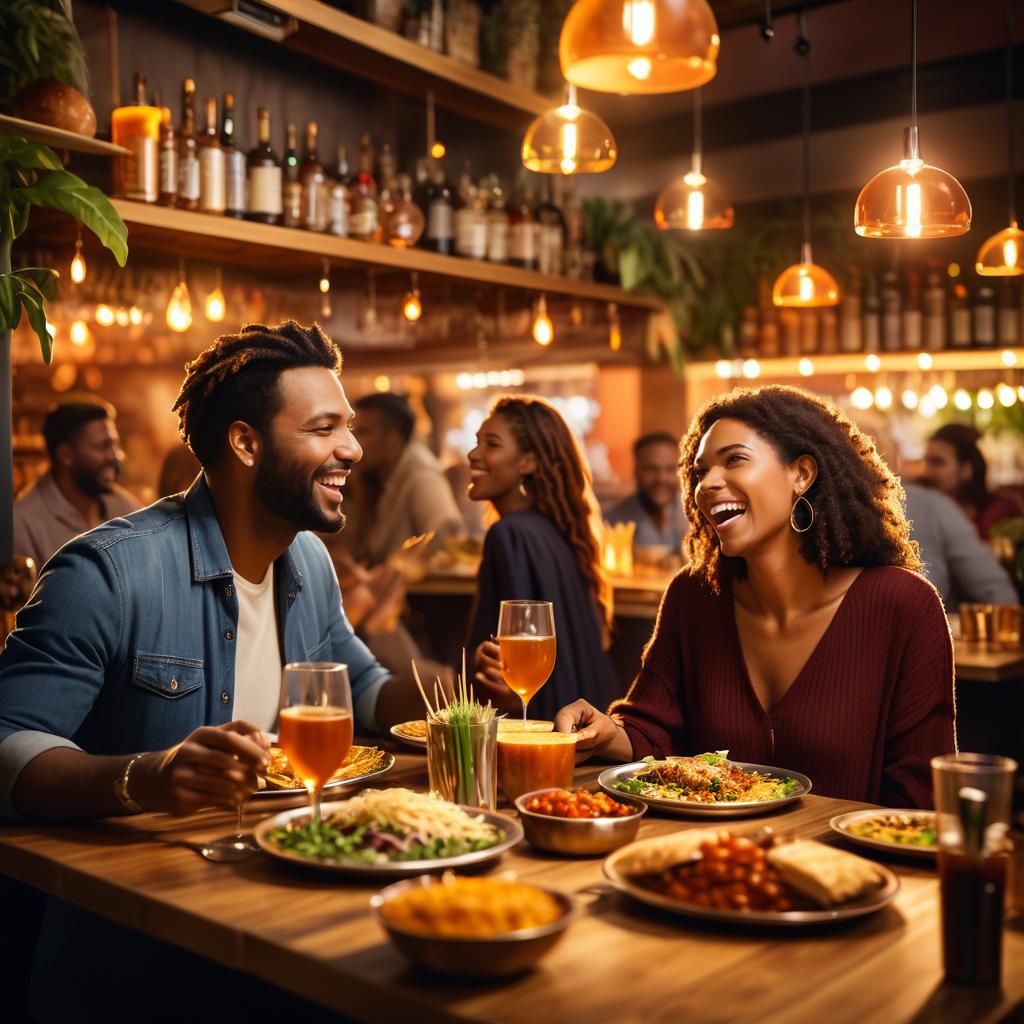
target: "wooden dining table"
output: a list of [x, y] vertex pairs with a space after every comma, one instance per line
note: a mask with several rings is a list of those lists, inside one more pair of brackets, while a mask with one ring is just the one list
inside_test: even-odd
[[[369, 899], [383, 884], [294, 867], [263, 854], [240, 864], [211, 863], [199, 857], [194, 844], [233, 831], [233, 815], [211, 811], [180, 819], [155, 814], [64, 825], [11, 824], [0, 827], [0, 872], [108, 918], [274, 984], [360, 1021], [509, 1023], [552, 1019], [562, 1024], [756, 1021], [760, 1024], [874, 1024], [983, 1024], [1024, 1019], [1024, 912], [1005, 927], [1002, 989], [974, 989], [943, 984], [938, 883], [933, 862], [919, 859], [885, 858], [902, 883], [894, 902], [876, 914], [849, 922], [799, 929], [724, 927], [647, 908], [614, 891], [602, 876], [602, 858], [570, 859], [536, 852], [523, 842], [490, 870], [559, 889], [575, 898], [580, 912], [558, 945], [530, 972], [505, 980], [462, 980], [427, 974], [405, 961], [369, 912]], [[768, 824], [778, 832], [842, 843], [829, 829], [830, 817], [868, 805], [812, 795], [772, 815], [731, 820], [727, 826], [746, 833]], [[426, 788], [424, 757], [399, 753], [394, 769], [373, 783]], [[707, 824], [705, 819], [646, 815], [641, 838]], [[245, 825], [296, 803], [296, 797], [248, 803]], [[593, 783], [597, 769], [585, 767], [577, 771], [580, 783]]]

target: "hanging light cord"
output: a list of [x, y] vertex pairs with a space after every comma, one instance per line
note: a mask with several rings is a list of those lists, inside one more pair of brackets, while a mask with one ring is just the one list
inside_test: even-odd
[[694, 118], [693, 141], [692, 170], [697, 175], [702, 175], [702, 112], [701, 89], [694, 89]]
[[918, 61], [917, 38], [918, 5], [916, 0], [912, 0], [912, 16], [911, 21], [912, 43], [912, 72], [911, 125], [915, 135], [917, 134], [917, 65]]
[[797, 52], [801, 54], [804, 64], [804, 75], [802, 105], [803, 173], [803, 239], [805, 246], [810, 244], [811, 225], [810, 202], [810, 123], [811, 119], [809, 62], [810, 44], [806, 29], [806, 4], [801, 8], [798, 24]]
[[1007, 181], [1007, 195], [1009, 210], [1009, 223], [1016, 224], [1014, 145], [1013, 107], [1013, 74], [1012, 70], [1013, 58], [1012, 54], [1014, 29], [1013, 6], [1010, 0], [1004, 0], [1005, 48], [1005, 79], [1007, 111], [1008, 176]]

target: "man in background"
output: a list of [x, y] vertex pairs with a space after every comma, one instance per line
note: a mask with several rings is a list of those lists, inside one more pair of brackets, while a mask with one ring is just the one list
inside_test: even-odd
[[635, 441], [633, 448], [636, 492], [610, 509], [605, 517], [609, 523], [635, 522], [634, 546], [639, 547], [668, 547], [674, 556], [679, 556], [686, 525], [682, 506], [678, 473], [678, 442], [672, 435], [664, 432], [643, 435]]
[[107, 521], [137, 511], [142, 506], [129, 492], [117, 484], [124, 458], [113, 407], [103, 402], [83, 400], [58, 404], [45, 417], [42, 429], [51, 468], [14, 503], [14, 554], [33, 557], [39, 568], [69, 540]]

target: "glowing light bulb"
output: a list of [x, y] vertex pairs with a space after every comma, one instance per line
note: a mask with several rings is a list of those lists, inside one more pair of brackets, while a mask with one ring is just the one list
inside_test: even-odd
[[104, 327], [111, 326], [115, 321], [115, 314], [113, 309], [109, 306], [105, 304], [101, 304], [96, 307], [95, 319], [97, 323]]
[[1014, 367], [1018, 360], [1017, 354], [1013, 350], [1006, 349], [1001, 352], [1001, 361], [1005, 367]]
[[757, 378], [761, 373], [759, 362], [755, 359], [748, 359], [743, 361], [742, 366], [742, 374], [744, 378], [751, 379]]
[[319, 281], [319, 289], [322, 294], [328, 293], [330, 289], [330, 280], [328, 274], [324, 272]]
[[703, 226], [704, 218], [705, 198], [703, 192], [699, 189], [695, 189], [689, 193], [687, 201], [687, 225], [690, 230], [699, 230]]
[[961, 411], [967, 411], [971, 408], [972, 402], [970, 394], [964, 388], [958, 388], [953, 395], [953, 403], [956, 408]]
[[868, 371], [873, 373], [878, 372], [881, 366], [880, 358], [876, 354], [872, 353], [865, 358], [865, 365]]
[[651, 42], [655, 34], [656, 22], [655, 5], [654, 0], [628, 0], [623, 6], [623, 27], [633, 45], [644, 46]]
[[137, 306], [133, 306], [129, 308], [129, 320], [131, 324], [137, 326], [142, 324], [143, 320], [143, 311]]
[[575, 170], [577, 165], [578, 143], [578, 137], [577, 124], [573, 121], [566, 121], [561, 127], [562, 158], [560, 164], [563, 173], [572, 174]]
[[902, 392], [901, 399], [904, 408], [911, 411], [917, 409], [920, 403], [919, 397], [916, 391], [908, 388]]
[[883, 385], [877, 388], [874, 394], [874, 402], [877, 407], [882, 410], [887, 410], [891, 408], [893, 404], [893, 394], [889, 387]]
[[919, 406], [919, 412], [922, 417], [930, 419], [936, 415], [937, 410], [935, 405], [930, 396], [926, 394], [921, 399]]
[[74, 255], [70, 265], [70, 276], [73, 283], [78, 284], [82, 283], [86, 279], [87, 273], [87, 265], [82, 252], [82, 243], [80, 237], [76, 242]]
[[402, 312], [405, 319], [410, 323], [416, 323], [421, 317], [423, 312], [421, 299], [418, 290], [412, 290], [406, 294], [403, 301]]
[[941, 410], [947, 406], [949, 402], [949, 396], [945, 389], [939, 384], [935, 384], [930, 389], [928, 393], [928, 397], [932, 406], [937, 410]]
[[980, 409], [989, 410], [993, 408], [995, 403], [995, 398], [991, 390], [987, 388], [983, 388], [978, 391], [976, 398], [977, 405]]
[[647, 57], [641, 57], [633, 60], [627, 66], [628, 72], [635, 78], [640, 81], [644, 81], [650, 76], [652, 68], [652, 63]]
[[539, 345], [547, 347], [554, 340], [554, 331], [553, 324], [547, 311], [545, 296], [541, 295], [538, 301], [536, 315], [532, 327], [532, 337]]
[[391, 382], [389, 376], [381, 374], [383, 375], [377, 375], [374, 379], [374, 387], [377, 392], [388, 392], [391, 388]]
[[851, 401], [855, 408], [862, 411], [870, 408], [873, 403], [874, 399], [871, 391], [866, 387], [861, 386], [855, 389], [851, 395]]
[[125, 327], [130, 323], [128, 310], [122, 307], [116, 310], [115, 315], [115, 320], [118, 326]]
[[609, 303], [607, 311], [609, 322], [609, 346], [610, 350], [616, 352], [622, 349], [622, 336], [621, 327], [618, 315], [617, 303]]
[[799, 283], [799, 293], [800, 301], [805, 303], [810, 302], [814, 295], [814, 285], [813, 281], [807, 273], [806, 269], [801, 268], [799, 272], [800, 276]]
[[1018, 257], [1018, 248], [1016, 240], [1012, 238], [1007, 238], [1003, 244], [1003, 256], [1004, 264], [1008, 267], [1012, 267], [1016, 265]]
[[727, 360], [716, 360], [715, 367], [716, 376], [722, 379], [728, 379], [732, 374], [732, 370], [731, 363]]
[[808, 377], [812, 376], [814, 372], [813, 362], [807, 358], [800, 358], [798, 365], [798, 370], [801, 376]]
[[446, 147], [441, 141], [435, 141], [431, 147], [430, 155], [436, 159], [440, 159], [444, 157], [446, 153]]
[[192, 324], [192, 307], [189, 293], [183, 275], [175, 287], [169, 300], [165, 314], [165, 319], [168, 327], [178, 333], [183, 333], [189, 330]]
[[919, 237], [922, 232], [922, 218], [921, 185], [916, 182], [907, 186], [907, 210], [905, 234], [909, 237]]
[[927, 370], [931, 368], [933, 364], [933, 358], [928, 352], [921, 352], [917, 357], [917, 365], [923, 370]]
[[69, 337], [73, 345], [81, 347], [87, 344], [90, 338], [90, 332], [88, 326], [84, 320], [79, 319], [74, 321], [71, 325], [69, 331]]
[[225, 319], [226, 313], [226, 300], [223, 292], [219, 285], [207, 296], [205, 307], [205, 315], [208, 320], [214, 322], [221, 322]]
[[472, 375], [467, 372], [462, 372], [457, 375], [456, 380], [457, 387], [462, 390], [470, 390], [473, 386]]
[[1005, 383], [1000, 383], [997, 387], [997, 396], [1000, 404], [1004, 407], [1009, 408], [1017, 401], [1017, 394], [1013, 387]]

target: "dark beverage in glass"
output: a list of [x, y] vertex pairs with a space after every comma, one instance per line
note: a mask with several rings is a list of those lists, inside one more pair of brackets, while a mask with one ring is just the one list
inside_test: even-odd
[[941, 890], [944, 966], [946, 981], [957, 984], [999, 986], [1001, 978], [1001, 951], [1005, 893], [1009, 858], [1007, 854], [972, 854], [940, 849], [938, 855]]

